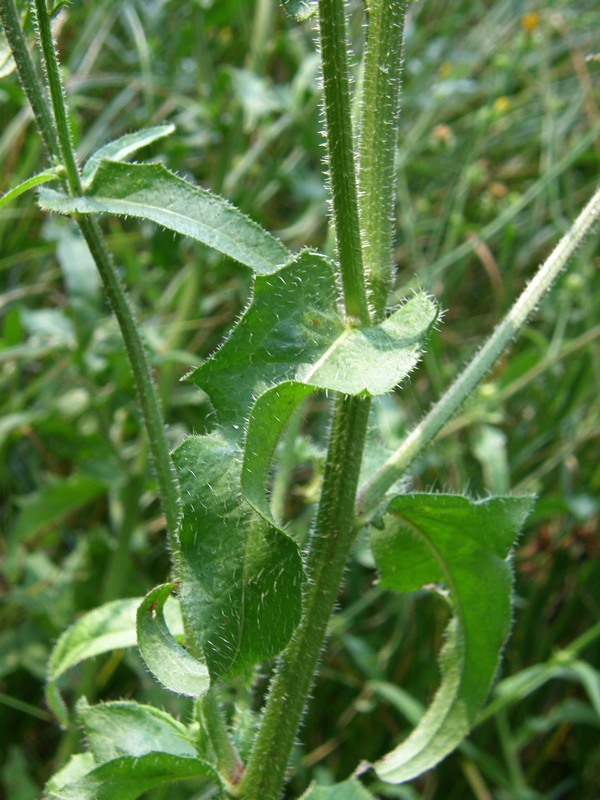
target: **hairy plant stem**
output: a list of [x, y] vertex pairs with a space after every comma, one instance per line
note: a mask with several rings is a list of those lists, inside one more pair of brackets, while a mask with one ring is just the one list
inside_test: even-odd
[[358, 207], [358, 198], [351, 113], [347, 28], [344, 0], [319, 0], [319, 24], [322, 67], [328, 167], [330, 179], [333, 216], [346, 313], [366, 325], [370, 324], [370, 319], [363, 264]]
[[[374, 47], [368, 63], [369, 83], [367, 102], [377, 104], [375, 109], [365, 107], [363, 123], [370, 141], [364, 144], [363, 225], [361, 232], [354, 155], [354, 139], [352, 130], [345, 9], [343, 0], [319, 0], [319, 18], [328, 160], [331, 186], [333, 218], [345, 305], [348, 315], [370, 325], [363, 257], [369, 260], [379, 317], [383, 317], [391, 269], [391, 210], [393, 203], [393, 170], [400, 83], [400, 54], [392, 51], [395, 45], [399, 49], [405, 3], [393, 2], [395, 29], [382, 50]], [[290, 643], [280, 658], [265, 709], [262, 724], [244, 776], [235, 796], [249, 800], [276, 800], [281, 796], [287, 767], [316, 671], [355, 533], [354, 501], [364, 445], [370, 404], [368, 400], [339, 396], [335, 407], [320, 503], [307, 561], [308, 584], [305, 591], [302, 620]], [[385, 2], [378, 2], [377, 23], [380, 27], [391, 22]], [[366, 154], [367, 148], [387, 148], [383, 165]], [[385, 251], [388, 264], [383, 269], [373, 263]], [[386, 206], [381, 214], [374, 211], [384, 191]], [[370, 113], [386, 115], [376, 124], [371, 126]]]
[[538, 304], [584, 239], [589, 234], [600, 217], [600, 190], [598, 190], [588, 203], [548, 258], [540, 267], [534, 277], [521, 294], [505, 317], [467, 367], [462, 371], [442, 397], [384, 464], [369, 483], [362, 489], [357, 500], [357, 511], [360, 523], [364, 523], [378, 506], [387, 491], [404, 473], [413, 461], [432, 440], [485, 376], [514, 339]]
[[402, 44], [407, 0], [371, 0], [368, 7], [368, 22], [361, 108], [360, 141], [359, 152], [360, 219], [362, 234], [362, 254], [370, 292], [369, 297], [375, 323], [384, 318], [393, 271], [394, 212], [396, 191], [395, 168], [402, 75]]
[[325, 640], [328, 623], [332, 615], [354, 536], [354, 500], [360, 468], [370, 406], [369, 399], [351, 398], [341, 395], [337, 398], [325, 469], [320, 505], [310, 545], [307, 564], [308, 579], [305, 591], [302, 620], [291, 641], [279, 659], [276, 673], [270, 691], [261, 727], [244, 776], [236, 796], [245, 800], [278, 800], [282, 792], [286, 771]]
[[[176, 476], [170, 456], [159, 399], [134, 314], [102, 236], [99, 226], [94, 220], [83, 217], [75, 217], [97, 266], [110, 303], [120, 327], [132, 369], [156, 474], [172, 549], [175, 544], [175, 535], [178, 518], [179, 496]], [[53, 112], [52, 117], [20, 27], [20, 21], [14, 0], [1, 0], [0, 14], [17, 67], [19, 78], [30, 103], [43, 140], [54, 162], [64, 164], [68, 187], [73, 195], [81, 192], [81, 181], [70, 133], [70, 124], [58, 61], [45, 0], [35, 0], [37, 30], [48, 82]]]
[[36, 124], [43, 143], [53, 164], [60, 164], [61, 150], [53, 117], [51, 111], [51, 106], [45, 94], [43, 85], [39, 78], [29, 53], [28, 46], [22, 31], [18, 11], [14, 0], [1, 0], [0, 5], [0, 17], [17, 69], [19, 80], [31, 106]]
[[72, 137], [70, 117], [67, 108], [63, 84], [54, 41], [52, 35], [50, 17], [48, 13], [46, 0], [35, 0], [35, 18], [43, 60], [54, 116], [57, 137], [70, 191], [75, 195], [80, 194], [82, 189], [81, 180], [76, 161]]
[[242, 773], [243, 767], [240, 757], [231, 740], [221, 710], [216, 688], [212, 687], [200, 701], [202, 720], [204, 727], [216, 756], [218, 770], [224, 780], [231, 788], [231, 794], [235, 794], [235, 787]]

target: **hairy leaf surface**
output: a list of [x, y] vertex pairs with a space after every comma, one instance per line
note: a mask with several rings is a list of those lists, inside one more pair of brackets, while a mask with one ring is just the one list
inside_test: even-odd
[[337, 391], [352, 395], [381, 395], [391, 390], [406, 377], [419, 360], [427, 334], [437, 315], [437, 307], [426, 294], [417, 294], [381, 324], [370, 328], [360, 328], [346, 321], [339, 310], [333, 266], [324, 256], [305, 251], [272, 276], [256, 276], [250, 305], [218, 352], [190, 375], [190, 379], [209, 393], [221, 423], [239, 437], [243, 432], [241, 422], [248, 418], [242, 475], [242, 489], [253, 506], [271, 522], [264, 490], [274, 449], [285, 425], [295, 407], [308, 395], [318, 389]]
[[505, 497], [476, 501], [458, 495], [399, 495], [388, 505], [384, 531], [372, 531], [372, 543], [383, 586], [400, 592], [412, 592], [434, 584], [441, 584], [448, 593], [454, 615], [448, 627], [446, 640], [440, 656], [442, 680], [435, 697], [420, 723], [406, 741], [373, 766], [381, 779], [393, 783], [408, 781], [435, 765], [456, 747], [473, 726], [478, 712], [485, 701], [498, 666], [500, 654], [511, 627], [512, 572], [508, 556], [532, 504], [532, 498]]
[[426, 294], [418, 294], [381, 324], [370, 328], [360, 328], [346, 321], [339, 310], [333, 265], [324, 256], [305, 250], [273, 275], [255, 277], [253, 296], [248, 308], [223, 345], [206, 363], [191, 373], [190, 379], [209, 394], [222, 424], [233, 425], [246, 417], [259, 396], [276, 385], [291, 381], [316, 389], [335, 390], [351, 395], [378, 395], [387, 393], [402, 380], [418, 361], [425, 338], [437, 315], [437, 307]]
[[157, 163], [145, 164], [132, 164], [103, 159], [97, 167], [84, 196], [72, 197], [53, 190], [41, 189], [39, 193], [39, 204], [43, 209], [65, 214], [112, 214], [147, 219], [205, 244], [260, 273], [270, 274], [289, 259], [289, 252], [279, 241], [221, 197], [187, 182]]
[[57, 773], [47, 784], [44, 796], [48, 800], [134, 800], [152, 789], [172, 782], [195, 778], [206, 778], [218, 781], [216, 773], [211, 765], [196, 758], [186, 757], [158, 752], [153, 752], [138, 756], [123, 756], [97, 766], [90, 754], [73, 757], [66, 768]]
[[[47, 701], [50, 708], [62, 724], [68, 724], [68, 712], [58, 689], [58, 681], [63, 674], [82, 661], [113, 650], [134, 646], [137, 640], [136, 633], [136, 612], [143, 598], [130, 599], [113, 601], [89, 612], [81, 617], [60, 636], [51, 654], [48, 665], [48, 682], [46, 690]], [[179, 604], [172, 599], [167, 606], [167, 617], [170, 629], [177, 635], [184, 633]]]
[[197, 660], [175, 640], [165, 621], [163, 610], [164, 605], [176, 584], [166, 584], [153, 588], [143, 600], [137, 612], [137, 631], [138, 643], [142, 657], [151, 672], [170, 691], [192, 697], [199, 697], [206, 693], [210, 685], [209, 673], [205, 664]]
[[255, 664], [280, 652], [287, 643], [300, 618], [303, 569], [296, 543], [282, 531], [265, 523], [243, 498], [240, 485], [241, 451], [237, 444], [229, 441], [220, 431], [209, 435], [188, 438], [173, 454], [182, 489], [182, 518], [180, 527], [178, 556], [182, 610], [187, 626], [196, 640], [201, 642], [212, 678], [227, 678], [248, 672]]
[[153, 706], [144, 705], [130, 701], [118, 701], [89, 705], [84, 699], [77, 703], [76, 714], [85, 734], [87, 746], [98, 765], [123, 756], [139, 757], [154, 752], [160, 752], [178, 756], [193, 757], [197, 755], [192, 734], [188, 728], [166, 712]]

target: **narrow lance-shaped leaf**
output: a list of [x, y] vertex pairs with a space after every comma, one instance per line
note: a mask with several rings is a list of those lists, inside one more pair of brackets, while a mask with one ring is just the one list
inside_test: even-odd
[[284, 648], [300, 619], [303, 572], [300, 556], [295, 542], [282, 531], [268, 524], [256, 514], [241, 494], [240, 475], [242, 453], [238, 445], [230, 441], [219, 431], [209, 435], [188, 438], [174, 453], [174, 461], [179, 474], [182, 496], [182, 516], [180, 525], [178, 557], [182, 611], [190, 634], [201, 643], [213, 680], [247, 673], [257, 663], [273, 656]]
[[100, 148], [89, 157], [82, 170], [82, 176], [86, 185], [90, 183], [102, 160], [122, 161], [144, 147], [174, 132], [175, 126], [170, 123], [143, 129], [122, 136], [115, 140], [108, 143]]
[[[19, 196], [29, 190], [44, 183], [57, 180], [60, 177], [61, 167], [52, 167], [25, 180], [20, 183], [0, 196], [0, 209], [7, 205]], [[3, 76], [0, 73], [0, 78]]]
[[98, 166], [83, 196], [72, 197], [53, 190], [43, 189], [39, 191], [39, 204], [43, 209], [65, 214], [110, 214], [147, 219], [205, 244], [260, 273], [270, 274], [289, 259], [289, 252], [279, 241], [225, 200], [180, 178], [158, 163], [144, 164], [131, 164], [103, 159]]
[[205, 664], [197, 660], [175, 640], [165, 621], [163, 610], [165, 602], [175, 587], [175, 584], [166, 584], [154, 588], [146, 595], [137, 612], [137, 639], [141, 654], [146, 664], [155, 677], [169, 690], [186, 696], [199, 697], [206, 693], [210, 685], [209, 673]]
[[392, 752], [373, 765], [380, 778], [391, 783], [403, 783], [433, 767], [456, 747], [472, 727], [487, 696], [497, 668], [501, 651], [511, 628], [512, 573], [508, 556], [521, 527], [532, 506], [532, 499], [515, 497], [492, 498], [476, 502], [461, 496], [439, 495], [400, 495], [388, 505], [384, 530], [372, 532], [373, 549], [384, 587], [404, 592], [415, 591], [428, 585], [442, 583], [447, 588], [453, 613], [440, 659], [442, 674], [441, 684], [428, 710], [412, 734]]

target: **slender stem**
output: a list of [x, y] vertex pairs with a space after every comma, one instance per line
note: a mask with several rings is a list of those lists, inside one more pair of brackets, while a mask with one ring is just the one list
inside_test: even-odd
[[354, 502], [370, 405], [368, 400], [338, 396], [325, 469], [321, 500], [309, 551], [307, 569], [308, 574], [302, 620], [292, 640], [280, 658], [267, 703], [261, 727], [244, 776], [239, 788], [238, 797], [248, 800], [277, 800], [281, 795], [286, 771], [316, 670], [354, 536]]
[[370, 322], [363, 265], [358, 208], [358, 199], [351, 114], [349, 69], [345, 11], [344, 0], [319, 0], [319, 19], [327, 147], [332, 199], [333, 217], [344, 297], [347, 314], [366, 325]]
[[109, 302], [119, 324], [134, 378], [160, 493], [165, 513], [167, 529], [174, 554], [176, 545], [175, 535], [177, 527], [179, 511], [179, 491], [177, 478], [170, 454], [159, 397], [152, 375], [145, 348], [141, 338], [137, 321], [96, 221], [90, 217], [81, 216], [76, 218], [102, 279]]
[[[159, 400], [135, 317], [96, 222], [83, 217], [75, 217], [87, 243], [104, 283], [109, 301], [119, 323], [132, 369], [154, 464], [172, 547], [174, 546], [178, 516], [179, 496], [176, 476], [169, 452]], [[36, 0], [37, 26], [48, 79], [54, 117], [52, 117], [20, 27], [20, 21], [14, 0], [1, 0], [0, 15], [17, 67], [20, 80], [31, 106], [45, 145], [55, 161], [64, 161], [69, 188], [74, 194], [80, 190], [81, 184], [70, 134], [70, 126], [56, 53], [44, 0]]]
[[54, 41], [52, 35], [50, 17], [47, 10], [46, 0], [35, 0], [36, 16], [36, 22], [51, 99], [59, 144], [70, 190], [74, 194], [81, 194], [81, 180], [75, 157], [75, 153], [72, 138], [71, 122], [67, 107], [63, 84]]
[[598, 190], [527, 286], [506, 316], [471, 362], [457, 378], [438, 402], [408, 436], [403, 443], [388, 459], [370, 482], [361, 490], [357, 502], [357, 511], [364, 521], [381, 501], [385, 493], [401, 476], [485, 376], [512, 341], [542, 298], [600, 217], [600, 190]]
[[402, 44], [407, 0], [371, 0], [368, 7], [368, 22], [361, 115], [359, 161], [360, 206], [363, 258], [370, 290], [370, 300], [376, 322], [383, 319], [393, 271], [393, 243], [396, 182], [394, 178], [402, 77]]
[[33, 110], [34, 118], [44, 144], [53, 162], [60, 163], [61, 150], [52, 113], [50, 104], [44, 93], [42, 84], [38, 77], [22, 30], [18, 11], [15, 4], [15, 0], [1, 0], [0, 5], [0, 17], [17, 69], [19, 80]]
[[217, 758], [217, 767], [222, 777], [231, 786], [231, 794], [235, 794], [235, 786], [239, 781], [243, 770], [243, 766], [240, 757], [229, 736], [215, 689], [213, 686], [201, 700], [201, 710], [204, 727]]

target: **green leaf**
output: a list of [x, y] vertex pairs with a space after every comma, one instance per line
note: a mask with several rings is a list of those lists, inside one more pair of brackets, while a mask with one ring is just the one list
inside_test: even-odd
[[84, 507], [106, 492], [106, 484], [91, 476], [84, 474], [73, 474], [67, 478], [59, 481], [43, 489], [32, 497], [25, 500], [24, 505], [10, 533], [11, 544], [18, 541], [30, 541], [48, 530], [61, 524], [65, 518]]
[[[27, 179], [0, 196], [0, 209], [7, 205], [13, 200], [30, 189], [45, 183], [56, 180], [60, 177], [61, 167], [52, 167]], [[2, 67], [0, 63], [0, 79], [2, 76], [1, 72]]]
[[240, 483], [241, 451], [238, 445], [227, 440], [221, 431], [208, 435], [189, 438], [173, 453], [182, 491], [182, 519], [180, 527], [178, 560], [181, 583], [180, 597], [186, 625], [194, 639], [201, 642], [213, 680], [247, 673], [257, 663], [273, 656], [284, 648], [300, 619], [303, 572], [300, 556], [295, 542], [282, 531], [265, 523], [242, 497]]
[[140, 149], [160, 139], [168, 136], [175, 131], [175, 126], [171, 124], [165, 124], [140, 130], [133, 133], [124, 135], [100, 148], [92, 154], [83, 167], [82, 174], [86, 187], [91, 182], [102, 160], [122, 161]]
[[381, 324], [371, 328], [359, 328], [347, 322], [340, 313], [333, 266], [324, 256], [305, 250], [273, 275], [255, 277], [253, 297], [246, 311], [217, 353], [190, 375], [190, 379], [208, 393], [223, 425], [234, 425], [247, 416], [258, 397], [282, 382], [294, 382], [316, 389], [335, 390], [351, 395], [375, 395], [387, 393], [406, 376], [418, 361], [425, 338], [437, 315], [436, 306], [426, 294], [418, 294]]
[[154, 752], [139, 756], [124, 756], [97, 766], [89, 754], [72, 758], [67, 767], [59, 772], [48, 782], [44, 794], [45, 800], [134, 800], [150, 790], [159, 786], [177, 781], [196, 778], [207, 778], [217, 782], [218, 778], [212, 766], [198, 759], [173, 755], [166, 753]]
[[241, 431], [240, 421], [249, 418], [242, 475], [242, 489], [253, 506], [271, 522], [264, 490], [274, 450], [285, 425], [294, 409], [309, 394], [318, 389], [337, 391], [352, 395], [379, 395], [390, 391], [407, 376], [419, 360], [426, 337], [437, 316], [437, 307], [426, 294], [417, 294], [381, 324], [370, 328], [360, 328], [349, 324], [339, 312], [334, 272], [331, 263], [321, 255], [305, 251], [274, 275], [256, 276], [250, 305], [223, 345], [212, 358], [190, 375], [191, 379], [209, 394], [222, 424]]
[[504, 497], [473, 501], [460, 495], [398, 495], [388, 506], [384, 530], [372, 532], [372, 543], [383, 587], [402, 592], [411, 592], [440, 583], [446, 586], [454, 615], [448, 627], [446, 640], [440, 656], [442, 679], [441, 684], [428, 710], [409, 738], [373, 766], [381, 779], [391, 783], [403, 783], [433, 767], [457, 746], [475, 723], [478, 712], [485, 701], [498, 666], [499, 657], [511, 627], [512, 572], [509, 560], [510, 551], [532, 505], [532, 498]]
[[364, 788], [360, 782], [354, 779], [350, 779], [338, 784], [327, 786], [320, 786], [312, 785], [302, 796], [299, 800], [374, 800], [374, 796]]
[[[108, 603], [84, 615], [61, 635], [51, 654], [48, 665], [46, 696], [49, 707], [63, 725], [68, 723], [68, 712], [58, 690], [57, 682], [64, 673], [82, 661], [113, 650], [134, 646], [136, 642], [136, 612], [143, 598], [132, 598]], [[167, 605], [167, 616], [170, 629], [180, 635], [184, 632], [179, 606], [174, 600]]]
[[43, 209], [65, 214], [81, 213], [85, 214], [104, 213], [147, 219], [205, 244], [260, 273], [272, 273], [289, 258], [289, 252], [281, 243], [224, 199], [191, 184], [175, 175], [160, 164], [132, 164], [103, 160], [98, 166], [84, 196], [72, 197], [50, 189], [42, 189], [39, 193], [39, 204]]
[[76, 714], [85, 734], [87, 745], [97, 765], [125, 756], [139, 757], [152, 752], [168, 753], [176, 756], [193, 757], [197, 755], [192, 734], [187, 727], [166, 712], [157, 708], [130, 701], [119, 701], [90, 705], [83, 699], [77, 703]]
[[206, 665], [198, 661], [175, 640], [164, 619], [163, 606], [176, 584], [167, 584], [156, 587], [147, 594], [137, 612], [137, 631], [139, 648], [146, 664], [155, 677], [170, 691], [188, 696], [198, 697], [206, 693], [210, 685], [209, 673]]
[[287, 14], [299, 21], [305, 21], [317, 13], [317, 3], [312, 0], [282, 0], [282, 4]]

